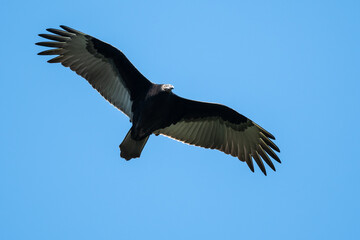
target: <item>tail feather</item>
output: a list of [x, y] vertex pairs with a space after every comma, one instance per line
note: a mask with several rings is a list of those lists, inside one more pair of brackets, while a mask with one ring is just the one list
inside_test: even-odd
[[130, 129], [123, 141], [120, 145], [119, 147], [121, 152], [120, 151], [120, 156], [125, 159], [128, 160], [133, 159], [131, 158], [136, 158], [140, 157], [142, 151], [149, 137], [149, 136], [139, 141], [132, 139], [131, 134], [131, 129]]

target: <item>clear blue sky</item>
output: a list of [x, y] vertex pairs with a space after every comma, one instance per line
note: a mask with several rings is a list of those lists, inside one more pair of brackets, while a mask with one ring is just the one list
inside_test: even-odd
[[[248, 239], [357, 239], [360, 233], [359, 148], [360, 94], [360, 1], [176, 1], [35, 1], [16, 1], [4, 0], [0, 9], [1, 31], [0, 85], [0, 239]], [[275, 164], [277, 172], [270, 171], [266, 178], [257, 167], [253, 174], [244, 163], [220, 152], [188, 146], [164, 137], [151, 137], [140, 158], [128, 162], [120, 158], [118, 146], [131, 126], [127, 118], [104, 100], [85, 80], [58, 64], [45, 63], [49, 58], [35, 55], [44, 49], [33, 44], [41, 39], [36, 35], [60, 24], [64, 24], [97, 37], [122, 50], [139, 70], [153, 82], [174, 84], [174, 93], [188, 98], [226, 104], [258, 123], [276, 136], [283, 164]]]

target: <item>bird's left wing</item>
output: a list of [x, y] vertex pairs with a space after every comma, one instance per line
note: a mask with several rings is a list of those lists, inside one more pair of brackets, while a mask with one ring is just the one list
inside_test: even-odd
[[156, 134], [161, 134], [182, 142], [193, 145], [212, 149], [216, 149], [238, 158], [242, 161], [246, 162], [251, 170], [254, 171], [252, 159], [257, 163], [262, 172], [266, 175], [266, 171], [263, 162], [264, 160], [275, 172], [275, 168], [269, 157], [270, 156], [280, 163], [279, 157], [275, 154], [273, 150], [280, 152], [279, 148], [269, 139], [275, 139], [273, 135], [249, 119], [238, 113], [232, 109], [223, 105], [217, 104], [194, 101], [182, 98], [174, 95], [175, 99], [173, 107], [170, 111], [172, 125], [171, 124], [154, 132]]
[[41, 37], [52, 40], [51, 42], [38, 42], [37, 45], [54, 48], [39, 53], [39, 55], [59, 55], [47, 62], [51, 63], [61, 63], [63, 66], [68, 67], [83, 77], [108, 101], [132, 119], [132, 104], [133, 100], [143, 95], [152, 84], [135, 68], [122, 52], [112, 46], [93, 37], [71, 28], [65, 26], [61, 26], [64, 30], [55, 29], [51, 28], [46, 30], [54, 34], [39, 34]]

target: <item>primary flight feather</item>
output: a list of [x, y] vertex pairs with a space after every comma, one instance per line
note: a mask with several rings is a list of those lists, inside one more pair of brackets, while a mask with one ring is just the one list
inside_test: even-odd
[[60, 63], [83, 77], [108, 101], [130, 118], [132, 126], [120, 146], [121, 156], [127, 160], [139, 157], [151, 133], [157, 135], [161, 134], [185, 143], [206, 148], [216, 149], [236, 157], [247, 164], [252, 171], [254, 171], [253, 158], [265, 176], [266, 171], [263, 161], [275, 171], [275, 168], [270, 157], [281, 163], [279, 158], [274, 151], [280, 152], [279, 148], [269, 139], [275, 139], [273, 135], [249, 119], [229, 107], [218, 104], [195, 101], [179, 97], [172, 92], [173, 86], [169, 84], [154, 84], [142, 75], [131, 63], [122, 52], [110, 45], [77, 30], [61, 25], [62, 30], [51, 28], [46, 30], [53, 34], [38, 34], [42, 37], [53, 41], [35, 43], [38, 45], [53, 48], [39, 53], [39, 55], [58, 55], [47, 62], [52, 63]]

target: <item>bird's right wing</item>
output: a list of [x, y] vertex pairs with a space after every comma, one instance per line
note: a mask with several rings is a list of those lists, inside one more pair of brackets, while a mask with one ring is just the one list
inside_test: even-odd
[[122, 52], [112, 46], [84, 33], [65, 26], [60, 26], [65, 30], [53, 29], [46, 29], [53, 34], [38, 34], [45, 39], [55, 40], [50, 42], [38, 42], [37, 45], [55, 48], [38, 53], [41, 55], [60, 55], [48, 61], [50, 63], [61, 63], [63, 66], [68, 67], [83, 77], [108, 101], [132, 119], [132, 104], [133, 100], [143, 95], [151, 85], [152, 83], [145, 78], [131, 63]]
[[193, 145], [212, 149], [216, 149], [238, 158], [242, 161], [246, 162], [251, 170], [254, 171], [252, 159], [257, 163], [262, 172], [266, 175], [266, 171], [263, 162], [264, 160], [275, 172], [275, 168], [269, 157], [270, 156], [277, 161], [280, 162], [279, 158], [272, 149], [279, 152], [279, 148], [269, 139], [275, 139], [273, 135], [249, 119], [226, 106], [218, 104], [194, 101], [182, 98], [175, 95], [176, 100], [172, 110], [171, 116], [175, 116], [169, 126], [160, 129], [154, 132], [156, 134], [161, 134], [182, 142]]

